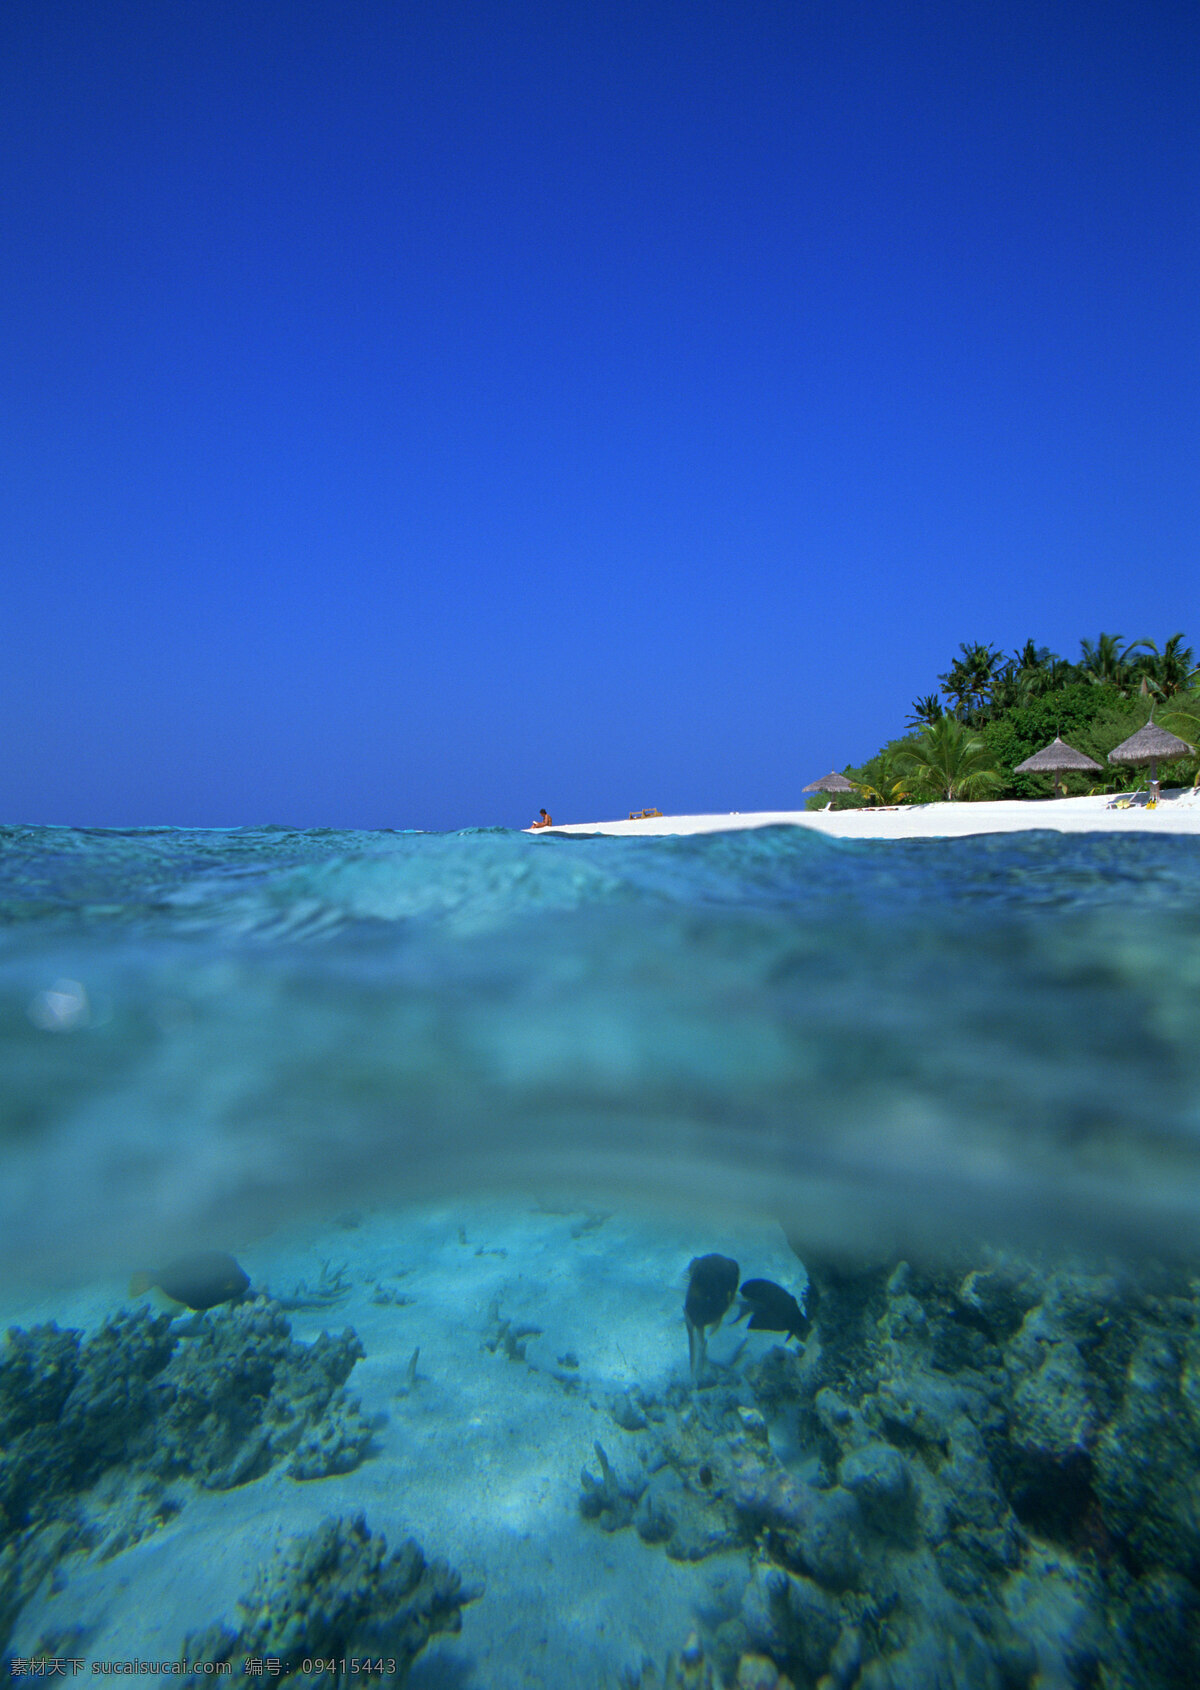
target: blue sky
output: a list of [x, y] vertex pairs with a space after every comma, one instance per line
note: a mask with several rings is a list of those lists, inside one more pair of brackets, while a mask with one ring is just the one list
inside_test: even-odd
[[1, 578], [4, 820], [111, 825], [524, 826], [544, 803], [559, 820], [596, 819], [655, 804], [667, 812], [799, 806], [806, 781], [876, 750], [967, 639], [1013, 647], [1030, 635], [1070, 656], [1099, 631], [1199, 640], [1200, 18], [1192, 4], [841, 0], [475, 0], [239, 0], [9, 0], [0, 17]]

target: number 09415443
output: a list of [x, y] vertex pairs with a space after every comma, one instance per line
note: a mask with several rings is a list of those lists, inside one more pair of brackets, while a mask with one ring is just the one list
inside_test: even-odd
[[305, 1675], [326, 1673], [338, 1676], [378, 1676], [394, 1674], [398, 1665], [396, 1659], [389, 1657], [358, 1657], [324, 1658], [304, 1658], [300, 1668]]

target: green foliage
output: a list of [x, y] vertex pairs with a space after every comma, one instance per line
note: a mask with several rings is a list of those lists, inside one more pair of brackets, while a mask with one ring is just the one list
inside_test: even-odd
[[[1080, 661], [1072, 663], [1031, 639], [1005, 660], [998, 649], [978, 642], [961, 644], [948, 672], [938, 677], [952, 713], [945, 713], [936, 693], [914, 700], [906, 726], [922, 730], [911, 738], [893, 741], [861, 766], [844, 770], [860, 791], [838, 798], [834, 808], [924, 800], [953, 789], [955, 797], [1043, 798], [1053, 795], [1052, 775], [1015, 774], [1016, 766], [1060, 736], [1102, 766], [1100, 771], [1065, 774], [1059, 778], [1068, 795], [1099, 791], [1120, 791], [1146, 784], [1147, 770], [1109, 764], [1107, 754], [1151, 718], [1200, 749], [1200, 689], [1194, 651], [1177, 632], [1161, 648], [1148, 638], [1126, 642], [1121, 634], [1101, 633], [1095, 641], [1081, 640]], [[1200, 780], [1200, 755], [1171, 765], [1174, 780]], [[967, 739], [979, 742], [968, 758]]]
[[1177, 695], [1169, 703], [1156, 711], [1156, 722], [1169, 731], [1200, 749], [1200, 687]]
[[[904, 740], [886, 747], [858, 771], [847, 771], [847, 776], [859, 787], [859, 803], [871, 806], [894, 805], [906, 801], [909, 795], [909, 782], [905, 758], [910, 741]], [[928, 727], [945, 718], [940, 716], [933, 719]]]
[[1151, 703], [1139, 697], [1126, 700], [1115, 687], [1075, 681], [1015, 708], [984, 726], [983, 737], [1004, 780], [1004, 796], [1024, 798], [1044, 798], [1053, 794], [1053, 776], [1040, 774], [1014, 774], [1015, 766], [1044, 747], [1058, 735], [1102, 765], [1104, 774], [1070, 774], [1060, 777], [1068, 794], [1081, 794], [1098, 788], [1123, 790], [1124, 772], [1106, 762], [1107, 752], [1147, 721]]
[[811, 812], [831, 810], [859, 809], [864, 807], [865, 801], [860, 793], [842, 793], [830, 794], [822, 791], [807, 798], [805, 809]]
[[903, 749], [896, 753], [896, 763], [911, 797], [930, 801], [985, 798], [998, 795], [1003, 783], [984, 740], [953, 716], [945, 716], [928, 726]]
[[[1200, 752], [1200, 687], [1190, 691], [1178, 693], [1155, 712], [1158, 724], [1191, 744]], [[1179, 779], [1187, 779], [1196, 784], [1200, 784], [1200, 756], [1194, 756], [1185, 762], [1170, 765], [1174, 776]]]
[[912, 743], [912, 734], [890, 742], [860, 766], [848, 766], [842, 771], [859, 789], [853, 796], [847, 795], [845, 807], [871, 807], [883, 804], [892, 805], [908, 802], [908, 783], [903, 762]]

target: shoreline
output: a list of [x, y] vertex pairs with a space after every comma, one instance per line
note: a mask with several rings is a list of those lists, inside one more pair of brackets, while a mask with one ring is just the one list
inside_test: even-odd
[[1063, 799], [944, 802], [887, 809], [739, 812], [666, 816], [565, 824], [523, 830], [534, 835], [603, 835], [649, 837], [701, 834], [782, 825], [805, 827], [831, 838], [888, 840], [950, 838], [1039, 830], [1073, 833], [1105, 832], [1200, 835], [1200, 793], [1188, 788], [1164, 790], [1159, 805], [1147, 809], [1145, 792], [1134, 794], [1127, 810], [1113, 807], [1122, 795], [1098, 795]]

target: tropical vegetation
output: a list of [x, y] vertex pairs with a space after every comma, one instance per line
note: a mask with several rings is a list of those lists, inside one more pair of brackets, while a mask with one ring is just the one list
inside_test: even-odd
[[997, 795], [1003, 783], [983, 739], [952, 715], [944, 715], [923, 729], [895, 759], [906, 796], [917, 801], [969, 799]]
[[[1059, 735], [1101, 765], [1101, 773], [1060, 775], [1067, 793], [1127, 790], [1145, 784], [1147, 770], [1108, 764], [1107, 753], [1150, 720], [1200, 748], [1200, 665], [1181, 632], [1163, 643], [1100, 632], [1095, 640], [1082, 639], [1078, 659], [1072, 662], [1031, 639], [1008, 656], [992, 645], [964, 642], [933, 690], [913, 700], [904, 732], [863, 764], [843, 771], [858, 790], [835, 799], [836, 808], [949, 799], [1050, 797], [1053, 776], [1015, 772], [1018, 765]], [[1200, 759], [1194, 756], [1168, 766], [1175, 781], [1200, 782]], [[825, 806], [822, 796], [811, 804]]]

